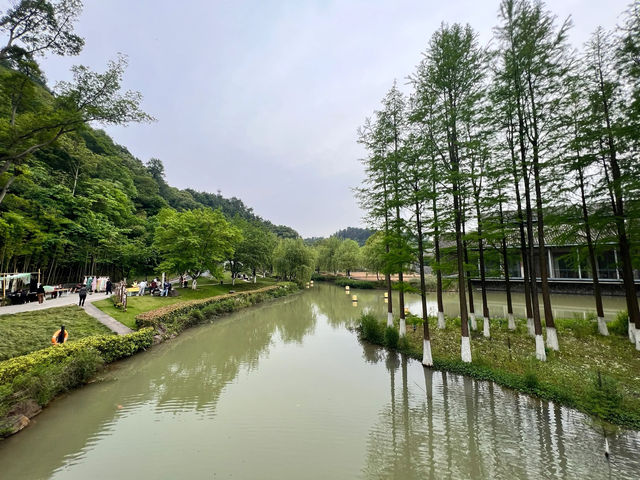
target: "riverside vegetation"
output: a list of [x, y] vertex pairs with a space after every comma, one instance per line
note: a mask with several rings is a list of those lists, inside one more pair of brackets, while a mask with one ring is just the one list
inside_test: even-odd
[[[640, 360], [626, 340], [628, 318], [624, 313], [608, 325], [611, 336], [605, 337], [598, 334], [597, 325], [593, 318], [557, 319], [557, 328], [563, 335], [565, 347], [561, 352], [547, 351], [547, 362], [538, 362], [529, 346], [530, 339], [525, 320], [517, 320], [515, 332], [508, 329], [506, 319], [492, 318], [492, 337], [486, 338], [479, 333], [472, 333], [472, 342], [475, 354], [473, 363], [462, 362], [459, 355], [460, 335], [460, 318], [447, 318], [445, 329], [436, 328], [437, 319], [430, 316], [433, 362], [433, 368], [469, 376], [481, 380], [493, 381], [501, 385], [582, 411], [598, 419], [628, 428], [640, 430], [640, 378], [637, 374], [640, 369]], [[387, 326], [371, 314], [362, 314], [358, 332], [363, 340], [398, 351], [418, 360], [423, 358], [423, 343], [422, 328], [408, 328], [406, 336], [399, 337], [397, 320], [394, 326]], [[420, 325], [422, 321], [420, 317], [407, 315], [408, 324]]]

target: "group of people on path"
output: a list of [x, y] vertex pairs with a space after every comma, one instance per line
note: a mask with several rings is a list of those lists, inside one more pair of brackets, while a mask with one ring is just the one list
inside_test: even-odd
[[148, 286], [145, 280], [140, 281], [137, 285], [139, 289], [138, 296], [144, 296], [147, 286], [149, 287], [150, 293], [153, 296], [156, 292], [160, 292], [160, 296], [169, 296], [172, 289], [172, 285], [170, 281], [166, 280], [165, 279], [164, 283], [160, 281], [155, 277]]

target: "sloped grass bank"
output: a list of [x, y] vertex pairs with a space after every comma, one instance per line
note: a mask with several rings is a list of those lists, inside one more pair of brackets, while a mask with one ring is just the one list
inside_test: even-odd
[[0, 438], [17, 432], [29, 424], [29, 419], [34, 416], [56, 396], [86, 383], [96, 374], [103, 365], [132, 355], [151, 346], [153, 342], [154, 331], [150, 327], [130, 334], [121, 336], [113, 335], [104, 335], [89, 337], [73, 342], [57, 345], [0, 362]]
[[[526, 321], [519, 320], [515, 331], [508, 331], [506, 319], [491, 320], [491, 338], [484, 338], [481, 332], [472, 332], [471, 346], [473, 362], [469, 364], [460, 361], [460, 319], [447, 319], [447, 329], [439, 331], [435, 317], [429, 320], [434, 368], [483, 380], [493, 381], [501, 385], [584, 412], [598, 419], [627, 428], [640, 430], [640, 355], [626, 338], [615, 334], [608, 337], [599, 336], [593, 322], [588, 319], [557, 319], [560, 352], [547, 350], [547, 362], [540, 362], [535, 359], [534, 340], [527, 334]], [[370, 315], [363, 315], [359, 329], [361, 339], [401, 352], [421, 361], [423, 337], [422, 324], [414, 330], [408, 327], [407, 336], [399, 339], [385, 330], [385, 324]]]
[[80, 306], [67, 306], [0, 316], [0, 361], [35, 351], [50, 346], [53, 333], [59, 329], [63, 323], [69, 333], [69, 342], [72, 343], [83, 338], [96, 335], [106, 335], [112, 333], [108, 328], [86, 313]]

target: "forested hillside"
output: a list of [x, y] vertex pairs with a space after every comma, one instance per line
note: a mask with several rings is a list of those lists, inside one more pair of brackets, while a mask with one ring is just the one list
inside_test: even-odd
[[218, 194], [179, 189], [169, 185], [164, 178], [164, 167], [160, 160], [152, 159], [145, 165], [124, 147], [116, 144], [104, 131], [88, 128], [76, 135], [62, 139], [55, 144], [36, 153], [12, 186], [0, 207], [0, 271], [33, 271], [42, 268], [45, 283], [72, 281], [85, 274], [108, 274], [115, 278], [152, 272], [160, 261], [152, 245], [156, 216], [162, 208], [169, 207], [178, 210], [190, 210], [205, 206], [221, 210], [227, 218], [238, 217], [261, 223], [282, 238], [297, 238], [297, 233], [291, 228], [273, 224], [260, 218], [238, 198], [227, 199]]

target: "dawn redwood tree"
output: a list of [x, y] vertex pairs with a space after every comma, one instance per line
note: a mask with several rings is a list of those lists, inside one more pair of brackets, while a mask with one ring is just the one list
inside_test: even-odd
[[445, 140], [438, 138], [438, 127], [435, 112], [437, 101], [434, 91], [429, 83], [428, 64], [424, 61], [418, 65], [417, 71], [411, 78], [414, 89], [410, 122], [417, 131], [421, 139], [425, 166], [425, 173], [428, 177], [430, 196], [430, 216], [426, 220], [426, 224], [431, 226], [431, 233], [433, 238], [434, 252], [432, 267], [436, 275], [437, 319], [439, 329], [446, 329], [444, 313], [442, 271], [440, 244], [441, 219], [439, 202], [442, 203], [446, 194], [446, 185], [442, 182], [444, 178], [443, 169], [447, 161], [446, 150], [441, 149]]
[[457, 24], [449, 26], [443, 24], [433, 35], [425, 58], [428, 78], [425, 87], [430, 89], [438, 100], [438, 122], [440, 131], [444, 134], [447, 142], [439, 147], [446, 152], [447, 177], [451, 187], [455, 233], [461, 326], [461, 357], [464, 362], [471, 362], [471, 354], [465, 288], [465, 274], [462, 226], [463, 218], [463, 204], [462, 199], [465, 176], [463, 166], [465, 149], [463, 133], [464, 122], [476, 117], [483, 92], [483, 81], [485, 66], [485, 55], [478, 45], [476, 35], [470, 27]]
[[391, 231], [390, 227], [391, 207], [391, 196], [385, 164], [385, 150], [382, 132], [376, 111], [376, 121], [372, 122], [368, 117], [358, 131], [359, 141], [366, 149], [368, 153], [368, 157], [362, 160], [365, 166], [366, 178], [362, 187], [357, 190], [357, 195], [360, 205], [368, 215], [369, 220], [374, 226], [378, 226], [383, 236], [385, 254], [383, 260], [383, 269], [387, 291], [387, 326], [393, 326], [393, 310], [391, 272], [388, 267], [388, 258], [390, 254], [390, 243]]
[[629, 318], [629, 337], [640, 351], [640, 335], [635, 334], [640, 327], [640, 314], [634, 282], [630, 232], [632, 213], [628, 210], [634, 202], [630, 202], [638, 190], [637, 152], [639, 128], [638, 107], [640, 100], [640, 43], [638, 36], [640, 32], [640, 7], [635, 3], [627, 13], [625, 32], [619, 42], [616, 58], [611, 56], [613, 49], [605, 35], [599, 35], [592, 38], [585, 52], [585, 68], [589, 74], [585, 77], [592, 115], [590, 127], [600, 140], [604, 174], [603, 178], [609, 193], [620, 258], [619, 269], [622, 275]]
[[389, 266], [398, 276], [399, 318], [399, 333], [401, 337], [406, 335], [405, 305], [404, 296], [405, 287], [403, 276], [404, 268], [412, 259], [406, 243], [405, 220], [401, 214], [405, 193], [403, 189], [403, 173], [405, 161], [402, 148], [406, 129], [406, 109], [404, 97], [394, 82], [393, 86], [382, 101], [382, 110], [378, 112], [378, 121], [381, 128], [384, 149], [386, 153], [384, 165], [387, 180], [390, 191], [390, 205], [392, 212], [389, 260]]
[[419, 135], [409, 135], [403, 150], [406, 168], [404, 180], [406, 184], [406, 206], [413, 209], [413, 222], [415, 226], [415, 231], [420, 282], [420, 288], [423, 329], [423, 356], [422, 363], [426, 366], [433, 366], [429, 327], [425, 273], [424, 238], [424, 215], [428, 209], [429, 199], [432, 197], [430, 171], [424, 159], [429, 158]]
[[[583, 232], [585, 237], [592, 280], [599, 333], [603, 335], [608, 335], [608, 329], [605, 320], [596, 254], [596, 247], [592, 227], [596, 223], [590, 212], [598, 208], [601, 202], [599, 197], [590, 198], [590, 184], [600, 179], [590, 180], [589, 170], [598, 165], [599, 159], [596, 146], [598, 143], [589, 132], [589, 109], [583, 93], [586, 89], [583, 75], [572, 76], [570, 84], [571, 89], [570, 100], [567, 110], [568, 119], [572, 124], [572, 134], [569, 138], [568, 160], [565, 164], [567, 178], [574, 179], [569, 185], [568, 198], [569, 207], [571, 206], [571, 197], [578, 186], [580, 221], [572, 217], [573, 209], [569, 208], [568, 216], [564, 220], [564, 224], [577, 226]], [[599, 50], [603, 49], [604, 32], [598, 28], [591, 38], [587, 49], [592, 48]], [[600, 220], [599, 225], [601, 230], [607, 229], [605, 223]], [[600, 170], [595, 168], [596, 176], [600, 176]], [[588, 201], [596, 204], [590, 209]], [[570, 233], [575, 234], [574, 227]]]
[[[511, 58], [517, 98], [519, 102], [519, 114], [522, 118], [520, 125], [530, 148], [529, 156], [521, 155], [521, 167], [525, 185], [525, 198], [535, 197], [535, 212], [541, 289], [548, 347], [559, 351], [558, 339], [552, 312], [548, 280], [549, 274], [547, 251], [545, 247], [544, 197], [542, 188], [553, 176], [554, 161], [557, 157], [558, 139], [566, 133], [563, 111], [566, 94], [565, 83], [569, 73], [571, 62], [567, 40], [567, 33], [571, 25], [568, 19], [557, 27], [553, 13], [546, 10], [543, 4], [530, 0], [519, 0], [515, 4], [516, 27], [515, 41], [512, 45], [515, 55]], [[527, 177], [528, 172], [532, 173], [534, 192], [529, 192], [530, 181]], [[528, 227], [533, 228], [532, 219], [528, 219]], [[529, 242], [531, 248], [534, 242]]]

